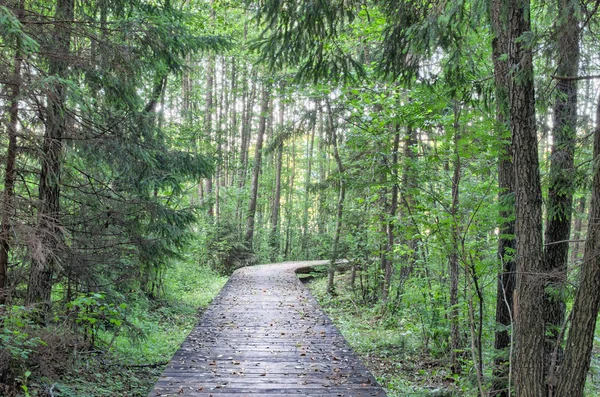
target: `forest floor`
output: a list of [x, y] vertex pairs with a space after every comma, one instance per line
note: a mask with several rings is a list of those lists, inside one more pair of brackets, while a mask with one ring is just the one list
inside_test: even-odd
[[[475, 377], [467, 365], [463, 367], [463, 375], [452, 375], [448, 363], [443, 354], [436, 353], [434, 349], [425, 349], [414, 326], [419, 320], [404, 318], [402, 313], [390, 314], [380, 305], [363, 301], [356, 289], [351, 288], [349, 272], [337, 273], [335, 278], [336, 296], [330, 296], [327, 292], [327, 284], [326, 269], [316, 269], [317, 271], [304, 276], [307, 287], [367, 367], [385, 389], [389, 397], [419, 397], [474, 396], [478, 395]], [[600, 397], [600, 327], [596, 328], [596, 341], [585, 391], [585, 397]], [[490, 340], [488, 344], [492, 345], [494, 340]]]
[[[206, 268], [193, 263], [179, 263], [170, 268], [163, 298], [152, 300], [141, 296], [127, 303], [127, 321], [135, 326], [136, 333], [121, 332], [113, 341], [113, 334], [100, 332], [94, 349], [79, 350], [57, 347], [70, 346], [79, 337], [63, 329], [57, 332], [53, 346], [44, 347], [29, 359], [37, 364], [31, 367], [20, 380], [20, 390], [12, 390], [7, 396], [42, 397], [145, 397], [158, 379], [163, 368], [196, 324], [203, 311], [221, 289], [227, 279]], [[0, 396], [6, 396], [0, 389]]]
[[393, 316], [382, 314], [382, 307], [363, 302], [350, 285], [350, 273], [336, 274], [336, 296], [332, 297], [326, 291], [327, 277], [315, 277], [306, 283], [313, 295], [369, 369], [386, 390], [389, 397], [402, 396], [434, 396], [438, 397], [460, 395], [461, 387], [452, 376], [443, 358], [437, 358], [421, 349], [415, 341], [411, 331], [407, 331], [399, 322], [392, 319]]

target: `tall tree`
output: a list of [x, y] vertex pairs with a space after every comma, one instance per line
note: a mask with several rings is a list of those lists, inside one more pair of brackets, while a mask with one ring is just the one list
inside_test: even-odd
[[68, 76], [69, 57], [71, 41], [71, 30], [70, 23], [74, 18], [74, 0], [57, 0], [55, 11], [53, 41], [55, 47], [48, 60], [49, 68], [48, 74], [54, 78], [54, 82], [49, 85], [47, 96], [47, 105], [45, 117], [45, 131], [43, 141], [39, 190], [38, 227], [39, 232], [40, 248], [32, 257], [32, 261], [27, 294], [27, 304], [42, 303], [45, 308], [49, 305], [52, 286], [52, 279], [55, 268], [58, 264], [57, 255], [62, 239], [62, 232], [60, 226], [60, 199], [63, 141], [66, 134], [67, 123], [66, 98], [66, 80]]
[[508, 52], [508, 66], [512, 73], [509, 85], [509, 108], [511, 132], [514, 140], [513, 153], [513, 162], [515, 171], [516, 255], [516, 297], [514, 319], [515, 356], [514, 361], [516, 392], [520, 397], [540, 397], [545, 393], [544, 374], [544, 319], [539, 314], [544, 295], [544, 281], [541, 275], [544, 269], [543, 263], [542, 224], [542, 200], [540, 180], [535, 112], [534, 76], [531, 42], [527, 39], [532, 35], [530, 24], [531, 13], [529, 0], [510, 0], [507, 6], [509, 51]]
[[511, 341], [509, 329], [512, 323], [513, 297], [515, 285], [515, 264], [513, 255], [515, 250], [514, 189], [514, 181], [515, 175], [512, 160], [512, 151], [510, 130], [508, 126], [509, 120], [508, 98], [509, 92], [509, 74], [508, 63], [505, 57], [508, 52], [508, 22], [506, 18], [505, 2], [501, 0], [492, 0], [490, 6], [490, 24], [493, 37], [492, 42], [492, 57], [494, 72], [496, 115], [496, 134], [500, 139], [501, 145], [499, 150], [498, 169], [498, 181], [500, 210], [499, 214], [500, 222], [498, 245], [498, 256], [500, 264], [500, 270], [498, 276], [496, 298], [496, 322], [499, 328], [495, 333], [494, 348], [499, 351], [499, 355], [495, 360], [495, 376], [499, 378], [494, 381], [494, 390], [498, 391], [496, 396], [507, 396], [509, 385], [507, 381], [509, 360], [508, 351]]
[[257, 204], [259, 184], [259, 179], [262, 163], [262, 152], [264, 135], [266, 130], [266, 124], [268, 115], [270, 96], [270, 87], [268, 82], [264, 82], [262, 85], [261, 94], [261, 105], [257, 138], [255, 144], [254, 161], [250, 191], [245, 238], [246, 243], [251, 247], [254, 235], [255, 227], [255, 220]]
[[[17, 142], [19, 122], [19, 99], [21, 91], [21, 71], [23, 60], [22, 38], [16, 36], [15, 41], [15, 49], [11, 80], [9, 85], [10, 89], [8, 96], [9, 109], [8, 112], [8, 145], [6, 153], [6, 160], [4, 179], [4, 189], [0, 206], [0, 219], [1, 223], [0, 230], [0, 305], [6, 304], [8, 296], [8, 271], [9, 257], [11, 246], [11, 228], [12, 219], [14, 212], [14, 194], [16, 175]], [[20, 0], [18, 5], [16, 17], [18, 21], [21, 21], [25, 12], [25, 0]]]
[[[574, 164], [577, 122], [577, 81], [571, 78], [578, 76], [579, 58], [579, 42], [580, 30], [578, 17], [579, 3], [569, 0], [557, 0], [556, 41], [557, 79], [553, 117], [551, 163], [550, 164], [544, 258], [545, 271], [548, 275], [546, 290], [546, 303], [544, 314], [547, 330], [546, 356], [547, 368], [550, 364], [552, 353], [557, 345], [560, 351], [561, 340], [557, 340], [565, 318], [564, 286], [566, 281], [568, 256], [571, 227], [575, 170]], [[560, 365], [562, 354], [558, 354], [556, 365]]]
[[588, 226], [588, 234], [586, 239], [584, 256], [581, 271], [579, 277], [579, 283], [571, 315], [571, 323], [567, 340], [565, 346], [564, 359], [557, 376], [556, 382], [550, 382], [550, 396], [557, 396], [582, 397], [590, 362], [594, 341], [594, 336], [600, 304], [600, 294], [596, 293], [600, 290], [600, 171], [598, 167], [600, 160], [600, 101], [599, 99], [596, 117], [596, 126], [594, 134], [594, 159], [595, 163]]
[[343, 218], [344, 203], [346, 194], [345, 167], [341, 158], [339, 146], [339, 135], [334, 120], [334, 116], [330, 99], [326, 98], [325, 100], [327, 115], [329, 137], [333, 148], [333, 156], [336, 162], [337, 167], [339, 188], [336, 210], [336, 220], [333, 244], [331, 248], [331, 254], [330, 263], [328, 269], [328, 275], [327, 290], [330, 295], [335, 293], [334, 279], [335, 271], [335, 266], [340, 254], [340, 241]]

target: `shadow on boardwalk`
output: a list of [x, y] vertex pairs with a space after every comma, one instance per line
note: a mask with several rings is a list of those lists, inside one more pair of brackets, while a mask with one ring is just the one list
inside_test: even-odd
[[174, 356], [148, 397], [163, 396], [225, 397], [229, 396], [334, 396], [338, 397], [387, 396], [363, 365], [305, 287], [300, 282], [293, 271], [303, 267], [326, 264], [326, 260], [310, 262], [292, 262], [243, 268], [234, 273], [226, 285], [206, 311], [197, 327], [191, 333]]

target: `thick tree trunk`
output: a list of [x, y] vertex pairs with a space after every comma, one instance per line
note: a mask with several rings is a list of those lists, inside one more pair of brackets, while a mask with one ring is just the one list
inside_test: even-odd
[[[555, 103], [553, 111], [553, 139], [550, 167], [544, 259], [545, 271], [548, 275], [546, 290], [546, 304], [544, 308], [546, 327], [546, 372], [550, 371], [548, 366], [555, 347], [558, 342], [559, 350], [555, 365], [560, 365], [562, 355], [561, 342], [557, 340], [565, 318], [565, 304], [562, 291], [565, 285], [566, 279], [572, 211], [573, 195], [575, 174], [574, 161], [577, 121], [577, 81], [561, 79], [557, 81]], [[557, 76], [574, 77], [578, 75], [579, 51], [579, 22], [576, 16], [580, 5], [570, 0], [558, 0], [557, 35]]]
[[[62, 82], [56, 82], [50, 86], [47, 98], [47, 107], [42, 152], [42, 161], [39, 188], [38, 231], [42, 249], [33, 256], [26, 300], [27, 304], [42, 304], [41, 311], [45, 312], [49, 308], [53, 273], [57, 263], [58, 248], [62, 240], [60, 226], [60, 192], [62, 160], [62, 142], [66, 126], [66, 90]], [[74, 5], [74, 0], [58, 0], [55, 16], [55, 24], [54, 37], [55, 51], [49, 58], [49, 75], [65, 79], [68, 74], [68, 55], [70, 50], [71, 34], [67, 21], [73, 21]]]
[[[565, 347], [564, 360], [558, 374], [554, 396], [582, 397], [590, 362], [598, 313], [600, 305], [600, 258], [600, 170], [595, 166], [587, 236], [583, 261], [579, 278], [580, 278], [571, 316], [571, 324]], [[594, 136], [594, 153], [595, 165], [600, 161], [600, 99], [597, 111], [597, 124]]]
[[513, 71], [509, 84], [510, 122], [511, 130], [514, 141], [513, 162], [515, 170], [516, 244], [516, 299], [514, 313], [515, 326], [514, 330], [515, 352], [514, 361], [516, 392], [519, 397], [541, 397], [545, 394], [544, 373], [544, 320], [539, 312], [544, 300], [544, 279], [540, 276], [544, 269], [543, 262], [542, 227], [542, 200], [540, 180], [535, 112], [534, 75], [531, 50], [523, 36], [530, 33], [530, 7], [529, 0], [510, 0], [508, 6], [509, 40], [509, 69]]
[[[4, 190], [2, 196], [1, 208], [0, 247], [0, 305], [6, 304], [8, 296], [8, 269], [10, 249], [12, 223], [11, 219], [14, 213], [14, 190], [16, 174], [17, 139], [19, 119], [19, 99], [21, 88], [21, 72], [22, 60], [21, 43], [17, 40], [14, 59], [13, 70], [8, 101], [9, 105], [8, 116], [8, 146], [6, 152], [6, 159], [4, 181]], [[20, 21], [23, 18], [25, 5], [23, 0], [21, 0], [17, 12], [17, 17]]]
[[254, 235], [255, 221], [258, 193], [259, 179], [262, 161], [262, 150], [264, 134], [266, 129], [266, 122], [268, 114], [269, 98], [269, 87], [267, 87], [267, 83], [264, 83], [262, 87], [262, 94], [261, 111], [259, 121], [259, 125], [255, 149], [254, 162], [248, 209], [246, 230], [245, 239], [246, 242], [251, 248]]
[[509, 329], [512, 323], [513, 296], [515, 287], [515, 264], [513, 256], [515, 248], [514, 191], [514, 180], [515, 176], [512, 161], [512, 151], [510, 130], [508, 126], [509, 120], [509, 104], [508, 100], [509, 90], [509, 76], [508, 63], [502, 56], [508, 52], [506, 10], [504, 0], [492, 0], [490, 7], [490, 20], [493, 34], [492, 47], [496, 100], [496, 134], [502, 142], [499, 152], [498, 177], [500, 212], [501, 222], [499, 226], [498, 255], [500, 262], [500, 270], [498, 277], [496, 299], [496, 322], [499, 328], [495, 333], [494, 347], [498, 352], [495, 364], [493, 388], [496, 397], [503, 397], [508, 396], [509, 360], [508, 351], [511, 341]]

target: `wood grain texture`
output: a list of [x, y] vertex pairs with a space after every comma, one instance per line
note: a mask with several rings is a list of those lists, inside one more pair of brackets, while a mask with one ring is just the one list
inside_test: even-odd
[[327, 261], [290, 262], [244, 268], [236, 271], [205, 312], [198, 325], [190, 334], [167, 366], [148, 397], [169, 396], [217, 397], [222, 396], [259, 396], [280, 397], [287, 396], [386, 397], [385, 392], [362, 364], [339, 332], [295, 274], [296, 269], [318, 265], [326, 265]]

